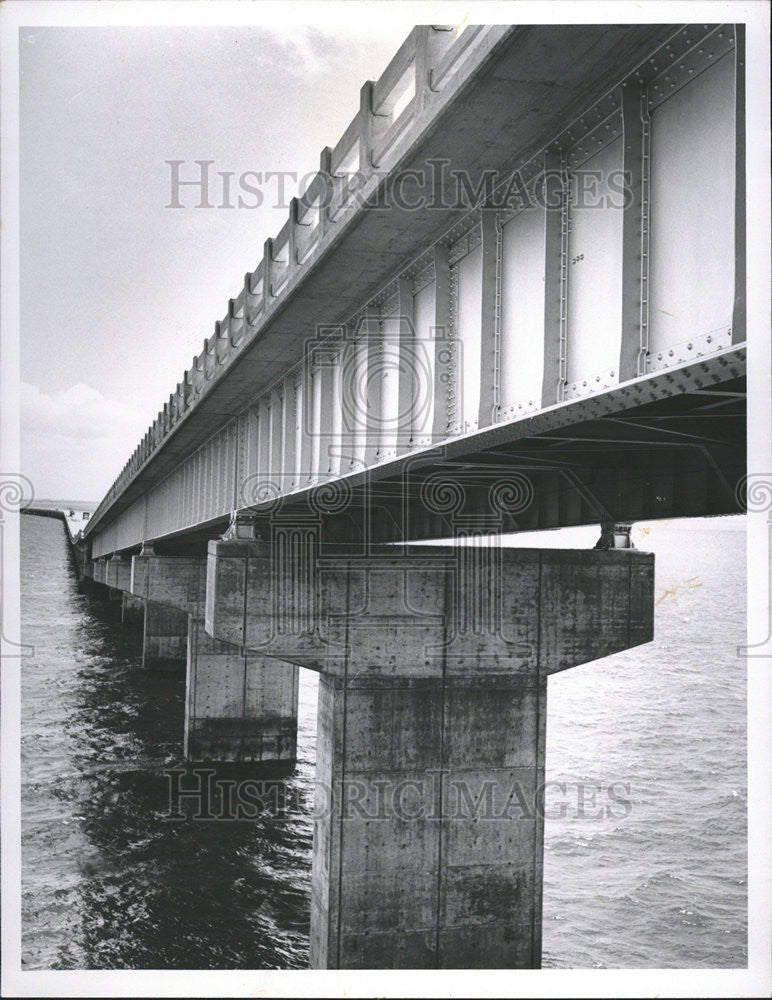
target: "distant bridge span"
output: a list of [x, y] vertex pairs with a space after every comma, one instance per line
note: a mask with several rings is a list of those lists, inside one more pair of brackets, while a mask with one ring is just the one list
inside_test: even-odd
[[[299, 665], [320, 672], [316, 783], [323, 801], [315, 818], [310, 959], [316, 968], [538, 967], [541, 959], [541, 904], [547, 676], [649, 641], [653, 634], [653, 556], [633, 550], [621, 521], [740, 512], [745, 456], [745, 225], [743, 36], [733, 25], [536, 26], [416, 27], [378, 81], [363, 86], [359, 111], [335, 148], [322, 151], [320, 170], [244, 285], [75, 543], [84, 575], [123, 594], [124, 616], [142, 616], [145, 666], [187, 659], [185, 753], [188, 759], [295, 762]], [[595, 551], [498, 548], [500, 533], [601, 522], [603, 535]], [[478, 546], [392, 546], [378, 543], [471, 537]]]

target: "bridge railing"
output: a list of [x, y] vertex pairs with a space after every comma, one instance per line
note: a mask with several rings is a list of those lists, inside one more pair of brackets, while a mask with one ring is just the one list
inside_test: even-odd
[[228, 311], [190, 366], [102, 501], [89, 524], [90, 530], [219, 376], [251, 340], [274, 303], [282, 298], [305, 270], [305, 265], [326, 243], [331, 230], [357, 202], [352, 196], [377, 172], [385, 170], [403, 145], [409, 142], [429, 112], [433, 101], [468, 61], [470, 55], [492, 35], [500, 36], [511, 28], [484, 25], [462, 27], [421, 25], [414, 27], [377, 81], [364, 84], [358, 112], [334, 147], [321, 150], [320, 169], [303, 194], [291, 201], [288, 219], [276, 237], [265, 241], [263, 258], [254, 271], [246, 273], [243, 290], [229, 302]]

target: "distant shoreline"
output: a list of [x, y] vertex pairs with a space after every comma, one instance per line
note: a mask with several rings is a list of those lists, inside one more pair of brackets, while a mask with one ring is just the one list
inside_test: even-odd
[[31, 512], [37, 509], [60, 510], [71, 509], [75, 510], [92, 512], [98, 507], [98, 502], [77, 500], [61, 499], [33, 498], [22, 502], [20, 509], [22, 512], [27, 511]]

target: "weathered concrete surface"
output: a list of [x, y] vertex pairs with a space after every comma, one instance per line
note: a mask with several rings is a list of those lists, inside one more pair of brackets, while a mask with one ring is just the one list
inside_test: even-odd
[[204, 559], [135, 555], [131, 561], [130, 590], [131, 594], [144, 600], [166, 605], [197, 617], [202, 617], [206, 591], [206, 565]]
[[[375, 546], [366, 555], [355, 545], [336, 546], [335, 551], [309, 558], [302, 548], [285, 549], [281, 560], [273, 560], [270, 542], [216, 541], [209, 542], [205, 629], [213, 637], [338, 676], [346, 675], [345, 652], [366, 645], [368, 671], [380, 676], [438, 676], [447, 669], [461, 676], [500, 672], [528, 674], [537, 666], [546, 675], [646, 642], [652, 639], [653, 556], [634, 550], [603, 551]], [[418, 662], [413, 655], [419, 641], [423, 652]]]
[[188, 628], [186, 713], [184, 753], [187, 759], [251, 762], [295, 762], [297, 754], [298, 666], [251, 653], [243, 648], [219, 642], [206, 635], [203, 621], [190, 615]]
[[115, 555], [106, 561], [105, 570], [105, 583], [113, 589], [121, 591], [130, 591], [131, 567], [130, 559]]
[[160, 669], [174, 667], [185, 663], [187, 654], [187, 615], [177, 609], [150, 601], [146, 601], [145, 608], [143, 642], [143, 666], [148, 669]]
[[181, 657], [187, 662], [185, 756], [192, 760], [291, 762], [296, 759], [298, 687], [298, 666], [250, 652], [238, 644], [228, 644], [214, 640], [205, 633], [203, 623], [206, 588], [206, 559], [139, 555], [132, 558], [131, 585], [132, 593], [186, 618], [188, 640]]
[[379, 683], [370, 678], [321, 677], [319, 694], [317, 780], [320, 789], [315, 820], [310, 965], [315, 968], [534, 968], [540, 965], [543, 822], [538, 798], [544, 779], [546, 678], [500, 675], [483, 678], [390, 678]]
[[134, 597], [129, 593], [124, 591], [122, 595], [122, 615], [121, 620], [123, 624], [128, 626], [143, 627], [145, 607], [143, 600], [140, 598]]
[[543, 824], [540, 806], [544, 774], [547, 675], [650, 640], [653, 634], [653, 556], [635, 551], [460, 550], [411, 546], [356, 556], [351, 547], [295, 563], [290, 551], [274, 562], [267, 543], [210, 542], [206, 631], [320, 670], [310, 961], [314, 968], [534, 968], [540, 966]]

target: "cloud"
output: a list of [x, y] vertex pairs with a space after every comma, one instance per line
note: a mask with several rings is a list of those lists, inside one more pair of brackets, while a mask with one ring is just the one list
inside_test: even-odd
[[97, 390], [81, 381], [66, 390], [53, 395], [42, 392], [37, 386], [21, 382], [22, 423], [29, 432], [52, 432], [60, 436], [80, 439], [109, 438], [146, 422], [134, 408], [119, 401], [109, 400]]
[[[281, 31], [269, 31], [275, 50], [280, 56], [278, 63], [282, 71], [296, 74], [306, 81], [311, 77], [321, 77], [340, 72], [340, 66], [352, 60], [356, 62], [369, 62], [368, 55], [372, 50], [373, 27], [371, 21], [361, 18], [346, 18], [334, 24], [309, 25], [305, 24], [283, 24]], [[381, 34], [389, 39], [390, 56], [394, 54], [412, 27], [412, 21], [390, 21], [381, 25]], [[375, 63], [369, 70], [369, 76], [378, 75], [387, 63], [380, 51]], [[356, 111], [356, 107], [352, 107], [352, 114]]]
[[149, 422], [148, 418], [126, 402], [107, 398], [91, 386], [80, 382], [63, 391], [51, 394], [42, 391], [35, 385], [22, 382], [20, 388], [21, 416], [21, 442], [23, 471], [33, 482], [37, 497], [77, 497], [81, 499], [100, 500], [137, 445]]

